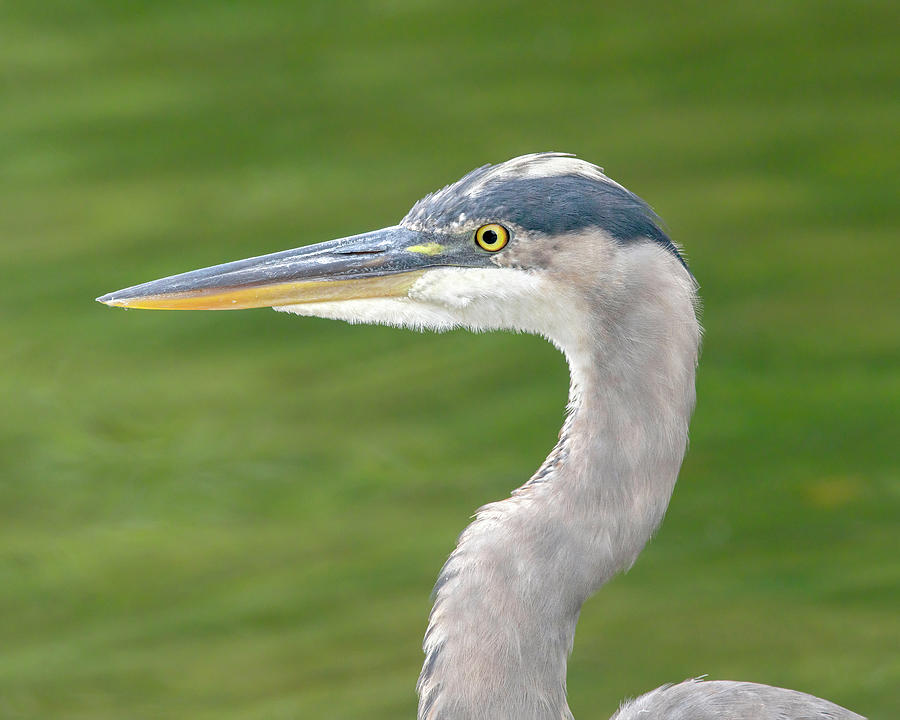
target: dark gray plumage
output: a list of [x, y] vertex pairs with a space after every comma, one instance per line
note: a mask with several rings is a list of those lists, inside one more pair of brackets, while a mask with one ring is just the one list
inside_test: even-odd
[[[471, 220], [483, 220], [487, 223], [492, 218], [500, 218], [525, 230], [556, 236], [578, 232], [593, 227], [601, 229], [615, 240], [623, 243], [649, 240], [657, 243], [673, 254], [687, 267], [682, 255], [663, 229], [661, 218], [641, 198], [602, 174], [601, 168], [582, 163], [564, 174], [544, 176], [511, 173], [508, 163], [497, 166], [486, 165], [472, 171], [455, 183], [425, 197], [416, 203], [403, 222], [444, 226], [454, 223], [462, 215]], [[573, 157], [559, 153], [539, 153], [514, 160], [529, 160], [522, 168]]]

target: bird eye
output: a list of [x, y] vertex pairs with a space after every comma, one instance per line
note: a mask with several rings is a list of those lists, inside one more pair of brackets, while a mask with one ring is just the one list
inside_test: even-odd
[[494, 223], [481, 226], [476, 232], [475, 237], [476, 243], [483, 249], [492, 252], [497, 252], [506, 246], [509, 240], [509, 231], [503, 226], [499, 224]]

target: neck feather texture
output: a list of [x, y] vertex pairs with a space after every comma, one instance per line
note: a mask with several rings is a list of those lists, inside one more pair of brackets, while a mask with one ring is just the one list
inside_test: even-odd
[[683, 272], [656, 272], [631, 268], [628, 306], [608, 307], [615, 299], [601, 298], [603, 313], [588, 307], [599, 300], [592, 297], [569, 331], [549, 334], [567, 357], [571, 375], [569, 413], [556, 447], [533, 477], [506, 500], [484, 506], [463, 533], [437, 579], [434, 604], [424, 642], [426, 658], [418, 683], [420, 720], [564, 720], [572, 717], [566, 702], [566, 665], [582, 603], [616, 572], [629, 568], [663, 518], [686, 447], [688, 422], [694, 405], [694, 379], [700, 333], [695, 313], [693, 281]]

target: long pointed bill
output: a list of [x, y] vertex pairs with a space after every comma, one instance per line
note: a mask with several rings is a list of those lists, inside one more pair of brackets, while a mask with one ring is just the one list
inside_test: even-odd
[[98, 301], [108, 305], [130, 308], [215, 310], [252, 308], [367, 298], [404, 296], [428, 267], [470, 264], [460, 258], [449, 258], [452, 252], [431, 235], [396, 226], [369, 233], [197, 270], [138, 285], [99, 297]]

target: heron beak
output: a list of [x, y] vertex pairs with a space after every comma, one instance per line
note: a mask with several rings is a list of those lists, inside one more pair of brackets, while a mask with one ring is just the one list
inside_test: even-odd
[[451, 264], [445, 254], [445, 249], [433, 235], [395, 226], [364, 234], [205, 268], [145, 283], [104, 295], [96, 300], [111, 306], [130, 308], [215, 310], [275, 307], [294, 304], [372, 298], [404, 296], [427, 268]]

